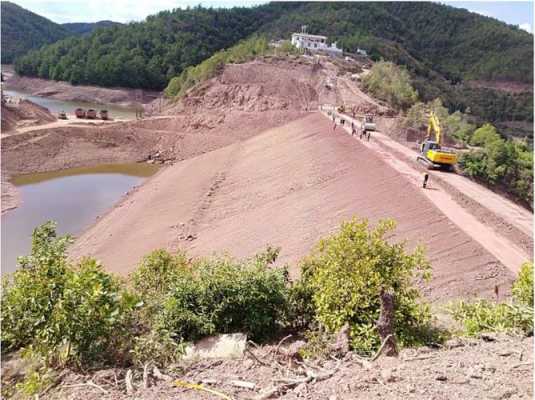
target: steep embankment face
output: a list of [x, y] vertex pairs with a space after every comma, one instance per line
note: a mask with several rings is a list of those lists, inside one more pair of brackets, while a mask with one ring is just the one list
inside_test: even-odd
[[228, 65], [220, 76], [214, 78], [195, 88], [181, 101], [166, 108], [162, 115], [142, 120], [104, 125], [71, 125], [67, 127], [36, 130], [7, 137], [2, 139], [2, 166], [9, 175], [15, 174], [56, 170], [70, 167], [89, 166], [101, 163], [137, 161], [146, 160], [150, 156], [157, 155], [156, 159], [163, 161], [183, 160], [254, 136], [266, 129], [283, 124], [299, 117], [308, 110], [317, 108], [318, 100], [317, 88], [321, 85], [323, 77], [320, 67], [301, 61], [267, 60], [263, 62], [254, 62], [237, 65]]
[[[16, 190], [7, 182], [12, 175], [114, 163], [143, 161], [151, 158], [158, 162], [171, 162], [190, 158], [252, 137], [271, 127], [279, 126], [300, 117], [309, 109], [317, 106], [318, 96], [316, 89], [324, 77], [317, 67], [302, 61], [264, 60], [266, 61], [227, 66], [221, 75], [192, 90], [184, 100], [166, 108], [164, 116], [157, 116], [142, 120], [102, 125], [83, 124], [60, 127], [36, 129], [25, 133], [14, 130], [6, 137], [2, 138], [1, 154], [2, 172], [2, 210], [17, 206]], [[15, 113], [2, 112], [2, 123], [15, 128]]]
[[37, 125], [56, 121], [56, 117], [49, 112], [49, 110], [25, 99], [15, 104], [2, 104], [1, 109], [1, 123], [2, 133], [8, 132], [14, 130], [19, 127]]
[[133, 271], [142, 256], [157, 248], [186, 249], [192, 254], [201, 255], [227, 251], [238, 257], [251, 256], [269, 244], [282, 247], [280, 264], [290, 263], [293, 274], [298, 273], [296, 262], [309, 252], [316, 241], [336, 229], [341, 221], [357, 216], [376, 221], [383, 218], [393, 218], [398, 221], [397, 239], [407, 239], [411, 245], [424, 244], [433, 267], [433, 281], [424, 290], [432, 300], [461, 296], [490, 295], [495, 285], [510, 283], [513, 275], [478, 244], [459, 229], [402, 175], [357, 141], [340, 132], [333, 132], [331, 122], [316, 113], [281, 127], [269, 130], [258, 136], [177, 164], [161, 172], [79, 238], [71, 254], [75, 257], [88, 254], [99, 258], [108, 269], [123, 274]]

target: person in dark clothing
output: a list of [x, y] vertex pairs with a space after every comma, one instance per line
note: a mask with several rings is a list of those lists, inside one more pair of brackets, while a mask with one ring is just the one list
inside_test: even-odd
[[428, 187], [427, 186], [428, 181], [429, 177], [429, 175], [430, 174], [426, 173], [424, 174], [423, 187], [424, 188]]

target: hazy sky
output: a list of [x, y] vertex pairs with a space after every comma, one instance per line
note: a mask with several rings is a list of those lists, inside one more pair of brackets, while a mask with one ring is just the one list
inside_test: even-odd
[[[260, 0], [10, 0], [19, 5], [36, 13], [44, 16], [58, 23], [71, 22], [93, 22], [106, 19], [119, 22], [140, 21], [150, 14], [154, 14], [159, 11], [198, 5], [217, 7], [248, 6], [267, 2]], [[477, 13], [499, 19], [510, 24], [517, 25], [526, 30], [532, 32], [533, 26], [533, 1], [440, 1], [446, 4], [457, 7], [464, 8]]]

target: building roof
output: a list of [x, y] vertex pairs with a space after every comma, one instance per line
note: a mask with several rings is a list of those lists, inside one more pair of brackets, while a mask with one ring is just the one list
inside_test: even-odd
[[303, 36], [311, 38], [321, 39], [325, 39], [326, 41], [327, 37], [325, 36], [319, 35], [315, 35], [304, 33], [293, 33], [292, 36]]

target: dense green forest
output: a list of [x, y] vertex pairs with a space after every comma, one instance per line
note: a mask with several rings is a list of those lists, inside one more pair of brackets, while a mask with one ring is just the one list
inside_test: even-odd
[[[242, 39], [244, 30], [248, 35], [254, 31], [276, 38], [286, 37], [302, 25], [308, 25], [309, 31], [328, 35], [333, 40], [338, 40], [346, 51], [355, 51], [357, 47], [366, 47], [374, 58], [384, 57], [425, 75], [437, 71], [454, 83], [462, 79], [513, 80], [532, 83], [533, 36], [513, 26], [464, 10], [432, 3], [413, 3], [409, 2], [387, 3], [273, 3], [247, 9], [239, 8], [216, 10], [200, 8], [163, 12], [149, 18], [143, 23], [135, 23], [108, 34], [108, 42], [94, 43], [94, 47], [126, 45], [128, 51], [137, 47], [142, 49], [146, 62], [169, 51], [174, 44], [173, 39], [183, 39], [180, 43], [196, 53], [219, 47], [206, 42], [214, 41], [223, 42], [222, 36], [228, 37], [227, 43]], [[138, 37], [140, 33], [149, 33], [149, 37], [142, 43], [124, 41], [124, 37], [129, 34]], [[50, 50], [46, 49], [37, 54], [44, 62]], [[199, 42], [184, 41], [189, 35], [195, 35]], [[205, 25], [209, 21], [217, 23], [210, 27]], [[94, 42], [97, 37], [93, 36], [86, 41]], [[180, 62], [173, 67], [180, 68]]]
[[13, 62], [16, 57], [23, 55], [32, 49], [35, 49], [47, 44], [53, 43], [70, 35], [69, 31], [60, 25], [27, 10], [11, 2], [1, 1], [1, 41], [2, 53], [1, 58], [2, 64], [8, 64]]
[[93, 23], [72, 23], [58, 24], [8, 1], [1, 1], [1, 11], [2, 19], [1, 28], [2, 64], [10, 64], [18, 57], [24, 55], [33, 49], [37, 49], [43, 46], [74, 35], [85, 35], [90, 33], [99, 28], [104, 28], [119, 25], [118, 23], [110, 21], [101, 21]]
[[120, 23], [107, 20], [102, 20], [104, 21], [100, 21], [92, 23], [64, 23], [60, 25], [70, 32], [76, 35], [85, 35], [89, 34], [95, 30], [99, 28], [106, 28], [121, 25]]
[[532, 121], [533, 95], [528, 93], [514, 95], [492, 89], [474, 88], [459, 84], [466, 80], [511, 80], [530, 84], [533, 79], [533, 36], [519, 28], [468, 11], [434, 3], [406, 2], [379, 3], [369, 2], [347, 3], [304, 2], [300, 3], [271, 3], [250, 8], [210, 9], [199, 7], [191, 9], [166, 11], [149, 17], [143, 22], [101, 29], [84, 38], [69, 38], [30, 53], [17, 62], [16, 69], [20, 74], [58, 80], [107, 86], [121, 86], [162, 90], [174, 76], [179, 76], [186, 68], [196, 65], [223, 49], [228, 48], [252, 34], [259, 34], [271, 39], [287, 38], [302, 25], [307, 25], [309, 32], [327, 34], [330, 40], [337, 41], [347, 52], [354, 52], [358, 47], [366, 49], [374, 60], [385, 59], [406, 67], [422, 100], [429, 101], [439, 96], [450, 110], [469, 111], [483, 122]]
[[198, 64], [211, 56], [217, 51], [231, 46], [250, 35], [257, 29], [259, 21], [269, 21], [278, 17], [293, 5], [270, 5], [252, 8], [208, 9], [197, 7], [192, 9], [167, 11], [149, 17], [143, 22], [99, 30], [84, 38], [69, 38], [29, 54], [18, 61], [16, 65], [17, 72], [23, 75], [38, 76], [44, 78], [69, 81], [73, 83], [87, 83], [105, 86], [120, 86], [153, 89], [163, 89], [171, 78], [181, 73], [185, 68]]

